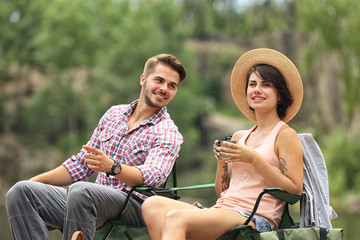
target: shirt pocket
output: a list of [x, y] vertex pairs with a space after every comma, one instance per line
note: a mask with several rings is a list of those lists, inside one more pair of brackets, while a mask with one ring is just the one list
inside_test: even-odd
[[138, 142], [140, 143], [135, 144], [130, 147], [129, 151], [127, 151], [129, 160], [130, 159], [134, 159], [137, 165], [138, 164], [143, 164], [145, 161], [149, 153], [151, 146], [142, 142]]
[[100, 145], [100, 150], [106, 153], [107, 154], [109, 154], [111, 147], [112, 142], [114, 134], [115, 133], [108, 131], [104, 130], [102, 131], [101, 132], [99, 137]]

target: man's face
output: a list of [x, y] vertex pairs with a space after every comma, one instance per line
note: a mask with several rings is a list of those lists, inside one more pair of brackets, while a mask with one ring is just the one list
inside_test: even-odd
[[149, 106], [153, 108], [161, 108], [169, 104], [173, 99], [176, 94], [178, 87], [180, 83], [180, 78], [178, 73], [169, 67], [160, 63], [156, 65], [153, 73], [146, 77], [143, 75], [141, 76], [140, 83], [143, 88], [143, 94], [145, 99], [145, 103]]

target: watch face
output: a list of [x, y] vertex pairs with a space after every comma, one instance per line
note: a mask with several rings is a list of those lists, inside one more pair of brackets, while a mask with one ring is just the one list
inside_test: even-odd
[[113, 171], [116, 175], [120, 173], [121, 171], [121, 165], [118, 163], [117, 163]]

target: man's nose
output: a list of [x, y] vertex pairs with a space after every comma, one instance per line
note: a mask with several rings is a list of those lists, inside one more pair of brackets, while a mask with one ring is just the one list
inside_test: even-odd
[[168, 91], [168, 87], [167, 84], [163, 83], [165, 84], [161, 84], [160, 86], [160, 90], [165, 93], [166, 92]]

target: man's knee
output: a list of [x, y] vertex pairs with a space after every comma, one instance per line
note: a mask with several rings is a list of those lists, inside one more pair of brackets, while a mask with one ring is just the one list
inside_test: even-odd
[[18, 182], [13, 186], [10, 188], [5, 197], [5, 206], [7, 209], [11, 207], [12, 206], [16, 206], [17, 203], [26, 201], [24, 198], [30, 191], [32, 183], [34, 182], [24, 180]]
[[91, 198], [92, 192], [91, 183], [85, 182], [77, 182], [70, 185], [67, 191], [67, 203], [68, 207], [71, 206], [84, 206], [91, 202]]

